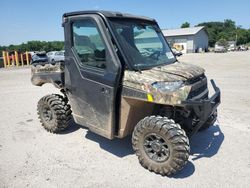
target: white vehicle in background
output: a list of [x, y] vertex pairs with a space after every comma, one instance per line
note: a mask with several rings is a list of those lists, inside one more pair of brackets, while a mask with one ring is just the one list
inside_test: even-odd
[[240, 45], [237, 50], [240, 51], [247, 51], [248, 49], [249, 48], [243, 45]]
[[52, 62], [65, 61], [65, 58], [64, 51], [50, 51], [52, 52], [48, 52], [47, 55], [50, 62]]
[[214, 52], [217, 53], [223, 53], [227, 52], [227, 50], [224, 46], [216, 45], [215, 44]]
[[236, 44], [230, 44], [228, 48], [228, 50], [229, 52], [236, 51]]
[[229, 52], [236, 51], [236, 41], [228, 41], [228, 49], [227, 49]]
[[228, 50], [229, 52], [236, 51], [236, 47], [231, 45], [228, 47]]

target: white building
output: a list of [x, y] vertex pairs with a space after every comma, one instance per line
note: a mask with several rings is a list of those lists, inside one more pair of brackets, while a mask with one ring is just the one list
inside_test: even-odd
[[192, 53], [200, 51], [206, 51], [208, 48], [208, 35], [204, 27], [192, 27], [188, 28], [172, 29], [166, 30], [168, 29], [162, 30], [162, 31], [168, 42], [169, 42], [170, 46], [181, 46], [182, 48], [182, 53]]

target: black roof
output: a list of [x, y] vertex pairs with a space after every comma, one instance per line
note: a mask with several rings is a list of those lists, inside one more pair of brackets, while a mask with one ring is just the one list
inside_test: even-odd
[[90, 10], [86, 11], [79, 11], [71, 12], [63, 14], [63, 17], [74, 16], [78, 15], [91, 14], [96, 14], [106, 17], [119, 17], [128, 18], [141, 19], [150, 21], [154, 21], [155, 23], [155, 20], [151, 18], [142, 16], [138, 16], [130, 14], [118, 12], [109, 11], [99, 10]]

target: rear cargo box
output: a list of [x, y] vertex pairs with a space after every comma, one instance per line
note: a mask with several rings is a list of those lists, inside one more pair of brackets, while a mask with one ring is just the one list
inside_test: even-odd
[[32, 84], [37, 86], [41, 86], [46, 83], [52, 83], [55, 87], [60, 88], [62, 88], [64, 85], [64, 62], [59, 62], [52, 64], [48, 62], [40, 62], [42, 63], [37, 63], [32, 65], [31, 70], [31, 75], [32, 73], [31, 80]]

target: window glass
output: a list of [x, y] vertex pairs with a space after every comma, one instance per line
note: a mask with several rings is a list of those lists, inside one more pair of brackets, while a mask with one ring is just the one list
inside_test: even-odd
[[105, 62], [106, 60], [106, 55], [105, 46], [102, 39], [100, 34], [94, 21], [90, 19], [85, 19], [83, 20], [75, 21], [72, 26], [73, 34], [73, 41], [74, 47], [82, 63], [82, 64], [90, 66], [104, 69], [106, 66]]
[[139, 51], [143, 56], [149, 56], [156, 51], [161, 51], [163, 50], [163, 46], [161, 41], [157, 34], [152, 26], [145, 26], [145, 28], [134, 27], [133, 30], [135, 45]]
[[159, 28], [155, 23], [151, 22], [144, 22], [132, 19], [123, 20], [114, 18], [110, 20], [112, 24], [116, 35], [121, 45], [123, 50], [125, 50], [125, 54], [129, 60], [130, 65], [132, 65], [134, 69], [140, 70], [149, 69], [153, 67], [164, 66], [164, 65], [174, 63], [176, 60]]

